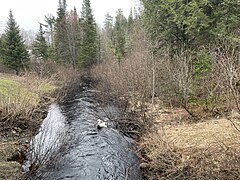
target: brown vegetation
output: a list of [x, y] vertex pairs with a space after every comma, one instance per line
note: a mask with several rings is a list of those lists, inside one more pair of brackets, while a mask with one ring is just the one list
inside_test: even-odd
[[[174, 110], [167, 113], [163, 111], [155, 118], [155, 124], [154, 129], [147, 133], [145, 135], [139, 142], [139, 154], [142, 159], [141, 167], [145, 173], [146, 179], [225, 179], [238, 179], [240, 166], [239, 156], [240, 150], [240, 140], [239, 142], [240, 134], [228, 119], [213, 119], [197, 123], [189, 123], [183, 120], [170, 122], [170, 120], [166, 121], [166, 116], [170, 117], [173, 119], [178, 117]], [[232, 121], [239, 124], [239, 120]]]
[[61, 102], [72, 90], [75, 84], [80, 82], [80, 74], [77, 72], [55, 64], [56, 63], [50, 63], [38, 64], [39, 67], [35, 69], [31, 69], [31, 71], [26, 72], [21, 76], [17, 76], [12, 74], [0, 73], [0, 125], [1, 123], [0, 133], [1, 137], [0, 142], [0, 178], [7, 179], [16, 179], [16, 177], [21, 178], [23, 174], [21, 169], [21, 165], [26, 156], [26, 148], [32, 137], [35, 134], [47, 113], [48, 107], [52, 102], [56, 101]]
[[144, 173], [146, 179], [238, 179], [240, 174], [240, 160], [239, 122], [238, 118], [232, 118], [232, 111], [239, 115], [239, 58], [238, 47], [224, 42], [217, 44], [213, 47], [200, 47], [198, 52], [194, 51], [183, 51], [177, 54], [171, 54], [167, 48], [153, 56], [147, 49], [147, 43], [144, 38], [144, 33], [139, 30], [134, 41], [133, 49], [131, 53], [119, 62], [111, 61], [104, 62], [94, 67], [92, 70], [94, 77], [99, 80], [98, 89], [103, 92], [116, 95], [119, 99], [128, 101], [127, 111], [137, 112], [138, 116], [138, 122], [129, 121], [145, 128], [139, 129], [143, 135], [138, 142], [138, 153], [141, 160], [141, 167]]

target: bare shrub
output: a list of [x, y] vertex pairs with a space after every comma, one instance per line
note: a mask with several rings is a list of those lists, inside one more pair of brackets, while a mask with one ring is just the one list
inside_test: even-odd
[[[135, 24], [135, 28], [133, 30], [133, 37], [131, 53], [130, 53], [124, 58], [119, 62], [115, 61], [114, 59], [106, 61], [96, 66], [92, 69], [92, 73], [95, 78], [100, 80], [100, 83], [98, 84], [98, 88], [108, 93], [110, 92], [122, 98], [127, 100], [135, 107], [143, 106], [145, 102], [149, 101], [152, 97], [153, 85], [153, 59], [149, 50], [147, 46], [148, 43], [146, 39], [144, 30], [142, 27], [141, 20]], [[155, 62], [155, 67], [158, 67], [158, 62]], [[157, 72], [156, 68], [154, 72]]]
[[[125, 117], [118, 121], [123, 125], [120, 127], [130, 127], [129, 123], [137, 125], [137, 124], [141, 123], [145, 124], [144, 128], [148, 128], [151, 121], [146, 121], [145, 112], [147, 107], [146, 103], [151, 100], [152, 92], [152, 67], [151, 62], [147, 61], [148, 56], [146, 51], [138, 52], [133, 53], [119, 63], [113, 61], [111, 62], [105, 62], [94, 67], [92, 70], [93, 77], [99, 81], [96, 88], [102, 92], [102, 98], [105, 102], [107, 97], [114, 96], [118, 98], [121, 105], [122, 105], [123, 111], [133, 111], [137, 112], [140, 117], [137, 122], [135, 117], [130, 119]], [[127, 131], [131, 131], [125, 129]]]
[[58, 65], [53, 61], [32, 61], [29, 66], [29, 71], [36, 74], [38, 76], [42, 78], [46, 77], [50, 77], [54, 74], [58, 72], [60, 66]]
[[61, 101], [74, 90], [78, 89], [80, 84], [81, 78], [81, 74], [76, 71], [54, 64], [50, 63], [52, 68], [49, 68], [47, 64], [42, 70], [40, 74], [33, 71], [29, 72], [30, 71], [25, 72], [21, 77], [12, 75], [3, 74], [2, 83], [0, 81], [0, 101], [1, 131], [6, 130], [10, 130], [14, 127], [24, 130], [31, 130], [35, 131], [39, 126], [42, 121], [45, 117], [47, 109], [50, 103], [57, 101]]
[[240, 90], [240, 69], [239, 64], [240, 62], [239, 47], [236, 45], [227, 44], [223, 42], [223, 43], [214, 48], [216, 49], [215, 55], [215, 59], [217, 68], [217, 72], [219, 77], [220, 83], [221, 88], [222, 88], [227, 96], [227, 98], [229, 101], [229, 103], [231, 107], [234, 103], [235, 104], [235, 108], [240, 112], [239, 98], [240, 98], [239, 94]]
[[[207, 179], [238, 179], [240, 172], [239, 141], [237, 140], [240, 136], [235, 133], [233, 128], [229, 128], [229, 126], [223, 126], [220, 122], [219, 127], [213, 124], [209, 126], [204, 124], [205, 130], [199, 129], [195, 130], [195, 128], [202, 126], [202, 125], [177, 127], [168, 129], [163, 128], [161, 129], [156, 129], [143, 137], [140, 143], [139, 150], [139, 155], [141, 159], [141, 167], [147, 179]], [[233, 139], [230, 138], [229, 141], [225, 141], [226, 131], [233, 135]], [[202, 139], [202, 133], [209, 137]], [[221, 136], [217, 135], [218, 131], [221, 131]], [[183, 129], [183, 135], [179, 136], [182, 131]], [[216, 130], [215, 135], [211, 133]], [[178, 128], [178, 131], [174, 130]], [[197, 145], [193, 145], [197, 142]], [[228, 121], [223, 121], [224, 123]]]
[[168, 80], [168, 84], [166, 84], [172, 91], [182, 107], [191, 115], [192, 115], [192, 113], [189, 109], [188, 105], [190, 97], [191, 92], [192, 78], [192, 57], [191, 52], [185, 51], [187, 52], [181, 52], [180, 54], [176, 54], [171, 57], [169, 53], [168, 55], [168, 52], [163, 61], [163, 65], [166, 69], [168, 71], [163, 71], [162, 73], [166, 75]]
[[3, 129], [8, 130], [13, 127], [17, 127], [23, 129], [27, 129], [31, 126], [35, 124], [36, 125], [38, 121], [41, 117], [40, 113], [35, 112], [42, 112], [42, 108], [39, 106], [39, 102], [42, 95], [46, 93], [50, 93], [53, 89], [53, 86], [50, 81], [46, 80], [41, 80], [37, 77], [33, 75], [29, 74], [25, 74], [24, 77], [11, 76], [1, 79], [2, 82], [0, 86], [1, 90], [0, 100], [1, 118], [1, 124]]

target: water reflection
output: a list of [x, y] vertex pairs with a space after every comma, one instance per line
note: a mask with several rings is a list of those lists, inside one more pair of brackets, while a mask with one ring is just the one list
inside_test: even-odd
[[[51, 180], [58, 179], [101, 180], [128, 180], [140, 180], [141, 176], [138, 159], [133, 150], [134, 144], [133, 140], [123, 135], [114, 129], [114, 125], [97, 129], [97, 120], [102, 119], [108, 123], [106, 124], [113, 124], [110, 119], [115, 116], [117, 116], [118, 109], [113, 106], [99, 107], [90, 96], [95, 92], [85, 91], [78, 97], [74, 101], [72, 100], [61, 106], [62, 112], [59, 106], [55, 104], [51, 106], [48, 116], [44, 122], [39, 133], [32, 142], [32, 145], [35, 153], [30, 155], [36, 159], [41, 159], [45, 153], [49, 154], [49, 152], [62, 155], [54, 157], [54, 162], [51, 166], [47, 165], [42, 167], [38, 171], [31, 179], [47, 179]], [[66, 148], [60, 151], [59, 150], [63, 144]]]

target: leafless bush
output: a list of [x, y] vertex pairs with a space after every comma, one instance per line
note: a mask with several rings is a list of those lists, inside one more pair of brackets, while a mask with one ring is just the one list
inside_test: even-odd
[[22, 129], [25, 133], [26, 130], [34, 131], [30, 133], [33, 133], [38, 128], [42, 121], [45, 117], [48, 106], [53, 102], [58, 100], [60, 102], [75, 90], [79, 88], [81, 77], [80, 73], [60, 66], [56, 66], [54, 71], [51, 70], [47, 71], [43, 70], [41, 76], [33, 71], [29, 72], [25, 72], [25, 74], [20, 77], [12, 75], [6, 75], [6, 81], [9, 81], [9, 85], [1, 84], [0, 87], [3, 91], [0, 92], [0, 115], [1, 131], [7, 130], [11, 130], [16, 127], [21, 131]]
[[192, 115], [192, 112], [190, 112], [188, 105], [190, 97], [191, 91], [191, 87], [193, 79], [192, 76], [192, 52], [190, 52], [184, 51], [179, 54], [171, 55], [167, 52], [163, 61], [163, 66], [166, 68], [161, 72], [165, 77], [166, 75], [165, 79], [168, 79], [166, 84], [164, 85], [168, 87], [168, 88], [175, 96], [180, 105], [187, 110], [190, 115]]
[[41, 108], [38, 103], [41, 97], [44, 93], [42, 86], [47, 84], [48, 82], [50, 87], [50, 81], [46, 80], [41, 80], [34, 76], [26, 73], [24, 77], [17, 77], [13, 76], [5, 80], [10, 83], [8, 84], [1, 83], [0, 87], [2, 91], [0, 95], [0, 101], [1, 131], [5, 130], [9, 130], [15, 127], [19, 128], [23, 130], [34, 128], [40, 121], [38, 120], [42, 118], [42, 111], [44, 111], [43, 107], [47, 101], [42, 101]]
[[214, 179], [238, 179], [240, 173], [239, 168], [240, 170], [239, 142], [235, 142], [235, 145], [226, 145], [226, 142], [219, 142], [215, 145], [210, 144], [207, 146], [201, 148], [197, 147], [179, 147], [175, 146], [174, 142], [169, 140], [166, 136], [163, 132], [161, 133], [159, 132], [151, 133], [145, 136], [146, 139], [141, 143], [139, 148], [139, 152], [141, 159], [141, 167], [147, 179], [151, 180], [156, 179], [201, 179], [205, 180]]
[[[144, 117], [144, 115], [146, 108], [146, 103], [151, 101], [152, 91], [152, 64], [147, 59], [148, 57], [147, 52], [143, 51], [144, 52], [138, 52], [131, 54], [128, 58], [124, 59], [119, 63], [113, 61], [111, 62], [105, 62], [95, 67], [92, 71], [93, 76], [99, 81], [98, 86], [97, 84], [97, 89], [101, 91], [103, 95], [102, 99], [106, 100], [106, 97], [114, 96], [119, 99], [120, 104], [124, 106], [123, 109], [126, 111], [138, 111], [138, 113], [142, 118], [138, 119], [141, 121], [148, 127], [147, 124], [151, 122], [149, 120], [148, 123]], [[128, 119], [127, 119], [124, 123], [134, 123]], [[123, 123], [123, 120], [119, 121]], [[139, 124], [136, 121], [135, 124]]]
[[57, 64], [53, 61], [41, 61], [37, 62], [39, 61], [33, 61], [35, 62], [31, 62], [29, 66], [29, 72], [31, 72], [37, 74], [37, 76], [41, 77], [42, 78], [46, 77], [50, 77], [54, 74], [58, 73], [59, 69], [61, 66]]
[[231, 45], [223, 43], [214, 49], [216, 49], [215, 55], [216, 65], [218, 69], [218, 73], [219, 79], [221, 82], [221, 86], [225, 93], [225, 94], [229, 96], [227, 98], [231, 101], [228, 103], [232, 104], [235, 103], [235, 107], [240, 113], [239, 97], [240, 99], [239, 91], [240, 93], [240, 69], [239, 65], [240, 61], [239, 49], [238, 46]]

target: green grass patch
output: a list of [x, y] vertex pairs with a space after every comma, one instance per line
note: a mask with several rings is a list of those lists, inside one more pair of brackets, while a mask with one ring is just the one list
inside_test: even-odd
[[17, 81], [12, 79], [2, 78], [0, 78], [0, 99], [2, 106], [6, 106], [13, 103], [18, 104], [26, 103], [26, 101], [28, 105], [32, 105], [33, 106], [37, 105], [39, 98], [37, 94], [31, 91], [31, 89], [26, 87]]
[[50, 93], [54, 92], [57, 88], [57, 87], [49, 83], [43, 83], [45, 84], [41, 84], [40, 87], [40, 91], [43, 93]]

